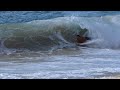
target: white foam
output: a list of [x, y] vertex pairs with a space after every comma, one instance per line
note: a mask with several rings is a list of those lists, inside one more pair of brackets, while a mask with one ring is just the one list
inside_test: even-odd
[[[77, 20], [75, 21], [79, 22], [80, 26], [88, 29], [90, 33], [89, 34], [89, 35], [91, 38], [96, 40], [99, 39], [98, 42], [100, 45], [98, 45], [98, 47], [101, 46], [101, 47], [110, 48], [120, 48], [120, 28], [119, 30], [120, 26], [120, 23], [119, 18], [120, 20], [120, 15], [111, 15], [113, 16], [106, 15], [108, 16], [96, 17], [82, 17], [76, 18]], [[100, 39], [102, 42], [99, 42]]]
[[[92, 78], [95, 76], [104, 75], [106, 71], [107, 72], [113, 73], [120, 72], [120, 66], [119, 68], [120, 60], [119, 51], [108, 49], [97, 49], [88, 48], [84, 49], [80, 49], [80, 51], [78, 54], [74, 55], [52, 55], [52, 54], [46, 57], [47, 56], [41, 57], [30, 57], [21, 58], [26, 60], [26, 62], [1, 62], [0, 73], [0, 78], [6, 78], [11, 79], [9, 78], [20, 79], [33, 79], [37, 78], [46, 79], [50, 79], [48, 78], [54, 79], [58, 78], [59, 79], [76, 78]], [[27, 62], [27, 60], [25, 59], [35, 60], [31, 62]]]

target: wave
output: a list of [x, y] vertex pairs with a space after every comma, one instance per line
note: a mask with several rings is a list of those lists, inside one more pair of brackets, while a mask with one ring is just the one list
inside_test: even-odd
[[95, 17], [73, 17], [75, 16], [67, 17], [60, 17], [52, 19], [40, 20], [35, 20], [30, 22], [20, 23], [16, 23], [0, 24], [0, 46], [1, 48], [18, 49], [38, 50], [49, 50], [57, 48], [72, 47], [76, 46], [75, 38], [77, 34], [79, 34], [81, 30], [82, 30], [85, 28], [89, 31], [88, 36], [91, 37], [91, 41], [85, 43], [82, 45], [87, 45], [87, 47], [96, 48], [109, 48], [116, 49], [120, 48], [120, 35], [119, 37], [120, 32], [119, 27], [120, 29], [120, 23], [119, 18], [120, 20], [120, 15], [105, 15], [107, 16]]
[[120, 47], [120, 15], [105, 15], [107, 16], [95, 17], [80, 17], [78, 20], [78, 21], [80, 25], [80, 26], [84, 27], [88, 29], [90, 33], [90, 36], [94, 42], [89, 44], [90, 47], [99, 48], [104, 48], [115, 49], [119, 49]]
[[24, 23], [8, 24], [1, 24], [0, 27], [0, 43], [1, 48], [10, 48], [21, 49], [38, 50], [49, 50], [54, 47], [58, 46], [59, 47], [72, 46], [75, 42], [75, 38], [78, 33], [82, 30], [83, 30], [80, 26], [80, 25], [72, 21], [71, 20], [70, 18], [66, 17], [64, 17], [52, 19], [44, 20], [37, 20], [29, 22]]

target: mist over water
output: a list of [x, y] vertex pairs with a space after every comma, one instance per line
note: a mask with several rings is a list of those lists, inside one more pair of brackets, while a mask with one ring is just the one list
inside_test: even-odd
[[[119, 63], [120, 59], [119, 55], [120, 53], [119, 49], [120, 47], [120, 29], [119, 31], [120, 25], [120, 12], [112, 11], [18, 11], [4, 11], [0, 13], [0, 69], [0, 78], [93, 78], [100, 77], [108, 75], [112, 75], [115, 73], [119, 73], [120, 71]], [[85, 28], [89, 31], [88, 35], [91, 39], [90, 41], [83, 43], [84, 47], [76, 45], [75, 41], [75, 37], [79, 32]]]

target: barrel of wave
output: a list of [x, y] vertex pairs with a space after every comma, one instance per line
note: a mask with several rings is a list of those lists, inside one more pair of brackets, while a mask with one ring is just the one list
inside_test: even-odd
[[[28, 48], [28, 49], [32, 48], [41, 47], [39, 46], [50, 47], [55, 45], [59, 45], [59, 42], [63, 41], [57, 36], [60, 35], [65, 39], [63, 40], [65, 40], [69, 42], [76, 43], [82, 43], [86, 42], [88, 38], [86, 38], [88, 34], [88, 30], [87, 29], [83, 29], [77, 24], [70, 21], [60, 20], [39, 20], [39, 21], [27, 23], [19, 24], [21, 25], [17, 24], [15, 27], [14, 24], [7, 26], [7, 28], [5, 27], [0, 28], [2, 30], [6, 30], [6, 33], [3, 33], [2, 36], [5, 36], [8, 29], [8, 36], [4, 37], [3, 37], [1, 41], [5, 41], [3, 43], [6, 48]], [[16, 29], [17, 27], [17, 31]], [[9, 34], [10, 32], [10, 36]]]

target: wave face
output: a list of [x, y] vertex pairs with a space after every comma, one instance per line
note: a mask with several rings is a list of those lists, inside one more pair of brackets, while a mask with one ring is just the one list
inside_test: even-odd
[[64, 17], [66, 18], [58, 18], [46, 20], [37, 20], [29, 22], [24, 23], [10, 24], [1, 24], [0, 27], [0, 35], [1, 47], [8, 48], [14, 48], [18, 49], [22, 48], [32, 50], [47, 50], [51, 49], [51, 48], [56, 46], [63, 47], [66, 45], [73, 45], [71, 44], [75, 43], [75, 39], [76, 35], [83, 29], [79, 26], [79, 24], [72, 22], [69, 17]]
[[[63, 11], [55, 12], [44, 12], [40, 11], [42, 12], [37, 13], [38, 17], [37, 18], [33, 18], [33, 14], [31, 14], [30, 13], [34, 13], [33, 12], [29, 12], [29, 14], [31, 15], [31, 20], [30, 18], [27, 22], [23, 14], [24, 19], [20, 18], [19, 17], [23, 17], [18, 15], [18, 17], [16, 16], [15, 18], [11, 24], [12, 20], [7, 21], [7, 19], [5, 20], [1, 19], [0, 30], [0, 47], [3, 49], [9, 48], [10, 49], [19, 49], [38, 50], [49, 50], [59, 48], [70, 47], [74, 47], [75, 45], [75, 35], [79, 33], [79, 31], [85, 28], [90, 31], [89, 32], [88, 36], [91, 37], [92, 40], [83, 44], [83, 45], [87, 45], [87, 47], [96, 48], [104, 48], [119, 49], [120, 47], [120, 19], [120, 12], [105, 12], [107, 11], [101, 12], [92, 12], [94, 11], [88, 12], [67, 12]], [[23, 13], [27, 16], [28, 13], [25, 12], [21, 12]], [[15, 14], [15, 16], [17, 12], [14, 12]], [[14, 15], [13, 13], [9, 15]], [[6, 13], [5, 15], [1, 17], [5, 17]], [[9, 13], [11, 12], [6, 12]]]

